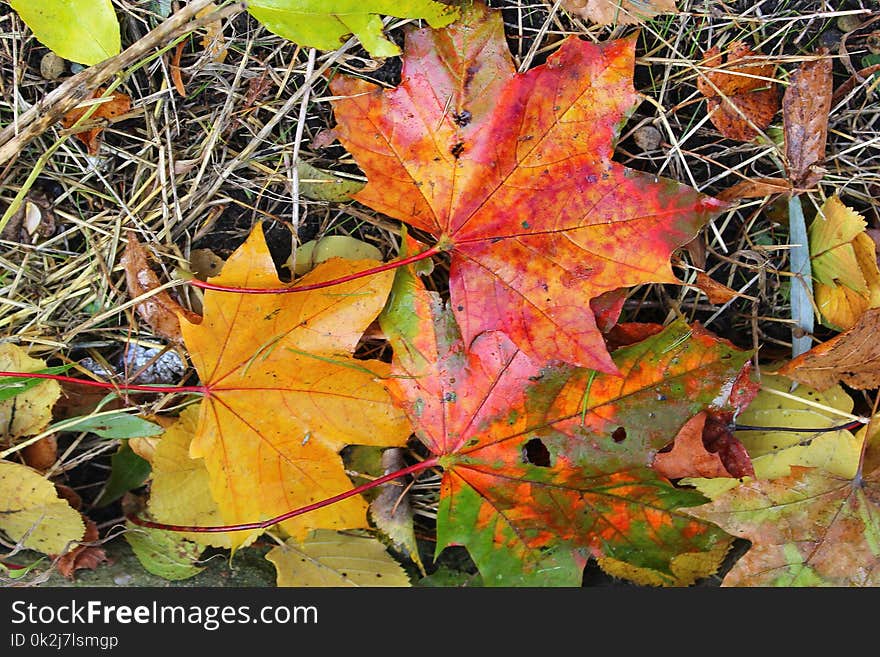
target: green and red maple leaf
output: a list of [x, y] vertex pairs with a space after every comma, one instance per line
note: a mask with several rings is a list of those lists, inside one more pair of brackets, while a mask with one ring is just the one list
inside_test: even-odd
[[710, 552], [728, 537], [709, 522], [696, 522], [681, 509], [706, 501], [696, 491], [677, 488], [650, 468], [655, 454], [673, 440], [677, 432], [691, 416], [710, 407], [720, 410], [740, 404], [732, 394], [749, 354], [680, 321], [642, 342], [614, 351], [613, 359], [620, 376], [565, 365], [541, 366], [499, 331], [483, 332], [468, 346], [449, 311], [408, 271], [399, 271], [389, 304], [379, 319], [394, 348], [393, 372], [386, 384], [396, 404], [406, 410], [418, 436], [444, 469], [437, 521], [437, 552], [450, 545], [465, 545], [488, 584], [578, 585], [586, 556], [610, 558], [672, 578], [671, 562], [683, 554]]

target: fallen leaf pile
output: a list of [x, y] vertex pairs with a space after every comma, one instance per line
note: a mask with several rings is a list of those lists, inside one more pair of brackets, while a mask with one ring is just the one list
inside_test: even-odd
[[[125, 539], [146, 571], [172, 582], [200, 574], [206, 547], [237, 552], [265, 537], [279, 586], [410, 586], [428, 571], [413, 489], [434, 491], [418, 502], [431, 523], [434, 559], [462, 547], [483, 586], [580, 586], [590, 559], [610, 575], [648, 586], [690, 586], [720, 571], [737, 537], [751, 544], [722, 579], [723, 586], [877, 586], [880, 551], [880, 464], [876, 428], [848, 391], [880, 388], [880, 272], [866, 220], [835, 194], [827, 198], [792, 254], [809, 260], [813, 297], [825, 328], [837, 334], [794, 359], [770, 366], [699, 324], [670, 316], [663, 324], [626, 321], [623, 302], [637, 285], [680, 284], [671, 266], [688, 269], [677, 255], [727, 204], [665, 177], [626, 168], [613, 159], [623, 126], [640, 100], [633, 83], [637, 37], [599, 41], [566, 36], [541, 64], [517, 73], [499, 10], [430, 0], [335, 2], [253, 0], [246, 9], [270, 30], [309, 48], [338, 49], [353, 35], [374, 58], [402, 52], [383, 32], [382, 15], [425, 20], [405, 28], [400, 84], [388, 87], [337, 72], [328, 81], [337, 137], [368, 181], [296, 163], [297, 194], [317, 204], [352, 199], [400, 223], [400, 266], [385, 264], [379, 247], [350, 236], [322, 235], [295, 248], [284, 265], [293, 279], [284, 283], [259, 222], [224, 262], [215, 256], [199, 277], [209, 283], [194, 312], [164, 285], [146, 246], [130, 231], [120, 265], [129, 297], [143, 327], [189, 358], [199, 384], [160, 389], [129, 386], [135, 392], [189, 393], [173, 411], [143, 418], [121, 409], [69, 422], [68, 429], [121, 441], [95, 508], [119, 502], [126, 514]], [[58, 571], [70, 579], [107, 561], [98, 527], [84, 511], [78, 493], [57, 481], [58, 442], [51, 421], [63, 389], [57, 382], [8, 375], [0, 381], [0, 531], [16, 548], [51, 555]], [[799, 68], [782, 100], [774, 64], [741, 41], [704, 52], [697, 84], [714, 127], [726, 138], [748, 143], [768, 128], [783, 103], [786, 178], [749, 179], [728, 189], [725, 199], [804, 192], [822, 179], [831, 67], [824, 50]], [[564, 11], [599, 25], [627, 25], [678, 11], [673, 1], [566, 0]], [[131, 110], [130, 98], [114, 92], [74, 134], [95, 154], [106, 122]], [[2, 344], [0, 367], [7, 374], [51, 371], [20, 346]], [[692, 282], [714, 304], [728, 304], [742, 295], [700, 271]], [[229, 53], [220, 21], [202, 33], [208, 57], [220, 64]], [[84, 106], [62, 119], [69, 130], [84, 117]], [[7, 234], [19, 239], [27, 214]], [[421, 276], [449, 284], [435, 292]], [[450, 267], [431, 271], [441, 257]]]

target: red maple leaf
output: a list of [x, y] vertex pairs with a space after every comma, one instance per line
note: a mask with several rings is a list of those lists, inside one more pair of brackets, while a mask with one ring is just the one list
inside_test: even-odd
[[676, 182], [631, 170], [611, 160], [620, 129], [639, 99], [632, 85], [635, 37], [595, 44], [569, 36], [544, 64], [522, 74], [516, 73], [507, 47], [500, 13], [475, 2], [459, 22], [441, 30], [425, 29], [407, 31], [400, 86], [387, 90], [357, 78], [340, 75], [331, 81], [338, 137], [367, 175], [368, 184], [354, 199], [435, 236], [438, 248], [452, 253], [449, 285], [453, 311], [467, 343], [486, 330], [504, 330], [518, 347], [542, 363], [552, 358], [611, 373], [617, 370], [605, 347], [590, 302], [604, 293], [648, 282], [677, 283], [669, 262], [672, 251], [691, 239], [722, 203]]
[[434, 455], [432, 462], [444, 468], [437, 519], [437, 552], [449, 545], [465, 545], [488, 585], [578, 585], [586, 556], [609, 558], [655, 572], [672, 582], [671, 562], [681, 555], [710, 552], [730, 538], [709, 523], [696, 523], [679, 509], [702, 503], [700, 493], [676, 487], [649, 467], [658, 451], [673, 439], [687, 420], [702, 410], [736, 407], [739, 401], [731, 391], [749, 355], [703, 330], [678, 321], [643, 341], [613, 352], [619, 376], [563, 365], [541, 367], [499, 331], [484, 332], [467, 347], [449, 310], [407, 270], [399, 270], [389, 304], [379, 319], [394, 348], [393, 375], [386, 384], [392, 397], [411, 419], [417, 436]]

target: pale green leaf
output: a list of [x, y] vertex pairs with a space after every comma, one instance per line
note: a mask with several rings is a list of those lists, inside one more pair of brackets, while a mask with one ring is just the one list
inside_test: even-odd
[[10, 0], [11, 5], [31, 30], [39, 41], [62, 58], [90, 66], [121, 52], [120, 26], [110, 0]]
[[196, 565], [200, 555], [204, 548], [187, 540], [177, 533], [163, 530], [140, 527], [127, 520], [125, 537], [144, 569], [151, 573], [172, 581], [182, 580], [194, 576], [205, 569]]
[[425, 19], [431, 27], [442, 27], [454, 21], [459, 15], [459, 8], [431, 0], [252, 0], [248, 4], [248, 11], [272, 32], [303, 46], [327, 50], [338, 49], [349, 35], [355, 35], [373, 57], [386, 57], [401, 54], [398, 46], [383, 36], [382, 14], [400, 18]]

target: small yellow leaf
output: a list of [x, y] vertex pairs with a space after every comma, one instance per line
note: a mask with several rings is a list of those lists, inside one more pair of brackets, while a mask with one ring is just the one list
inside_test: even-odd
[[828, 197], [810, 227], [809, 232], [811, 260], [815, 299], [824, 325], [839, 331], [850, 329], [867, 309], [880, 306], [880, 272], [877, 265], [875, 244], [865, 231], [867, 224], [863, 217], [842, 203], [837, 196]]
[[343, 586], [394, 587], [406, 587], [411, 585], [405, 570], [394, 560], [380, 541], [371, 537], [326, 530], [315, 530], [301, 543], [291, 538], [284, 545], [273, 548], [265, 557], [276, 566], [277, 573], [277, 586], [282, 587], [339, 587]]
[[85, 527], [80, 513], [72, 508], [67, 501], [59, 497], [53, 484], [34, 470], [23, 465], [6, 461], [0, 461], [0, 529], [13, 541], [22, 541], [24, 547], [48, 554], [63, 554], [70, 546], [70, 542], [83, 539]]
[[[0, 434], [14, 438], [36, 434], [45, 429], [52, 419], [52, 408], [62, 392], [60, 386], [56, 381], [47, 380], [7, 400], [0, 402]], [[44, 361], [29, 357], [22, 347], [9, 343], [0, 344], [0, 370], [25, 373], [42, 369], [47, 366]]]
[[[153, 470], [150, 499], [148, 506], [150, 513], [157, 521], [168, 524], [202, 526], [214, 526], [224, 524], [223, 518], [210, 492], [209, 473], [202, 459], [189, 457], [189, 449], [199, 419], [199, 405], [193, 405], [183, 410], [175, 423], [168, 427], [153, 449], [150, 459]], [[180, 533], [183, 537], [204, 546], [231, 547], [229, 533]]]

